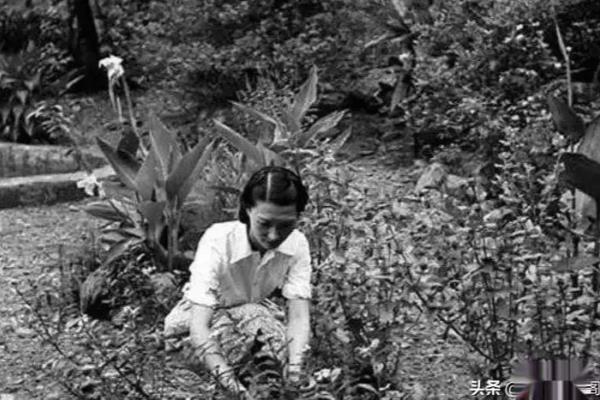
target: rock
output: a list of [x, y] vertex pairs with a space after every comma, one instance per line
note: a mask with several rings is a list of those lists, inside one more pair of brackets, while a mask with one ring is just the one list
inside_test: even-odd
[[447, 175], [446, 170], [442, 164], [438, 163], [433, 163], [427, 167], [420, 177], [416, 185], [415, 190], [418, 194], [428, 189], [439, 189]]

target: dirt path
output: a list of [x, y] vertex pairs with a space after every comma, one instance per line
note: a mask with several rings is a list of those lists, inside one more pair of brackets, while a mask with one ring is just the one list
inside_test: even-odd
[[67, 397], [61, 395], [61, 388], [46, 375], [45, 364], [53, 353], [37, 339], [34, 331], [27, 327], [26, 320], [29, 312], [23, 301], [14, 290], [15, 283], [22, 290], [31, 291], [30, 283], [42, 274], [57, 269], [59, 261], [59, 244], [62, 244], [66, 255], [79, 253], [90, 234], [90, 229], [97, 227], [97, 222], [82, 211], [83, 202], [46, 206], [0, 210], [0, 399], [5, 400], [18, 399], [63, 399]]

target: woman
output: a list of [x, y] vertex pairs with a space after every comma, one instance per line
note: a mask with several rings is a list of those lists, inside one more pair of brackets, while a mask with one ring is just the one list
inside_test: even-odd
[[[223, 348], [231, 346], [233, 336], [243, 334], [243, 347], [267, 344], [277, 354], [276, 346], [287, 350], [287, 374], [289, 379], [297, 379], [309, 338], [309, 310], [311, 265], [308, 241], [295, 227], [308, 201], [308, 194], [298, 175], [285, 168], [270, 166], [261, 169], [251, 176], [240, 197], [239, 220], [215, 224], [207, 230], [200, 241], [194, 260], [190, 267], [191, 275], [184, 298], [166, 319], [165, 330], [167, 336], [177, 333], [181, 326], [189, 327], [193, 369], [199, 364], [218, 377], [221, 384], [229, 390], [249, 398], [247, 391], [233, 372], [230, 361], [223, 353]], [[277, 289], [281, 289], [282, 294], [287, 300], [287, 325], [285, 329], [274, 313], [273, 308], [263, 301]], [[232, 349], [238, 355], [229, 357], [240, 361], [247, 349]], [[256, 334], [263, 337], [257, 343]]]

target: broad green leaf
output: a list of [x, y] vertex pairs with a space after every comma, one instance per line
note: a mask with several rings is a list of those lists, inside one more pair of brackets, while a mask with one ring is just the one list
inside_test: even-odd
[[232, 101], [231, 103], [236, 107], [254, 117], [264, 122], [269, 123], [275, 126], [282, 124], [278, 119], [270, 116], [256, 109], [237, 102]]
[[258, 150], [257, 146], [253, 144], [248, 140], [240, 134], [235, 131], [217, 120], [212, 120], [215, 124], [217, 133], [223, 138], [230, 142], [233, 146], [246, 155], [249, 159], [258, 164], [260, 164], [263, 162], [262, 153]]
[[581, 154], [575, 153], [563, 153], [560, 158], [566, 167], [559, 177], [568, 184], [585, 193], [595, 199], [597, 203], [600, 201], [600, 163], [597, 162]]
[[290, 115], [297, 121], [301, 121], [310, 107], [313, 105], [317, 98], [317, 84], [318, 80], [317, 69], [314, 65], [310, 71], [308, 79], [304, 82], [295, 98], [294, 103], [290, 111]]
[[96, 140], [100, 148], [111, 165], [120, 178], [121, 182], [131, 189], [136, 190], [135, 178], [140, 167], [140, 165], [138, 161], [124, 153], [118, 153], [105, 141], [97, 136]]
[[284, 109], [282, 111], [282, 118], [288, 131], [290, 134], [292, 136], [300, 132], [301, 128], [301, 121], [296, 120], [292, 114], [288, 110]]
[[173, 133], [169, 130], [165, 126], [154, 113], [151, 113], [149, 120], [150, 142], [151, 141], [152, 150], [156, 152], [159, 169], [162, 171], [162, 178], [165, 179], [169, 172], [168, 168], [170, 163], [171, 157], [175, 157], [175, 161], [179, 160], [181, 156], [176, 139]]
[[286, 125], [281, 121], [277, 118], [268, 116], [268, 115], [259, 111], [254, 108], [236, 102], [232, 102], [233, 105], [242, 110], [264, 122], [268, 123], [273, 125], [273, 143], [279, 140], [286, 135]]
[[138, 226], [133, 228], [124, 228], [104, 229], [102, 230], [102, 234], [112, 233], [116, 233], [122, 237], [125, 238], [135, 238], [139, 239], [144, 237], [144, 232], [140, 230]]
[[141, 243], [141, 239], [135, 239], [131, 238], [129, 239], [125, 239], [114, 244], [109, 250], [104, 261], [104, 265], [108, 265], [114, 261], [128, 252], [131, 248], [136, 246]]
[[561, 100], [550, 95], [547, 99], [548, 105], [554, 121], [559, 132], [569, 138], [574, 143], [578, 142], [585, 132], [585, 127], [583, 121], [572, 109], [568, 104]]
[[84, 211], [93, 216], [99, 218], [111, 221], [120, 222], [125, 222], [129, 221], [129, 217], [108, 202], [107, 201], [91, 202], [86, 207], [85, 205]]
[[120, 140], [117, 147], [117, 151], [127, 153], [132, 156], [135, 157], [137, 153], [140, 142], [138, 137], [134, 131], [131, 127], [125, 127]]
[[272, 165], [281, 166], [285, 166], [285, 161], [278, 154], [267, 148], [259, 142], [256, 147], [261, 154], [262, 161], [260, 165], [258, 165], [259, 168], [265, 166]]
[[339, 111], [327, 115], [316, 121], [306, 132], [300, 134], [296, 136], [296, 141], [297, 146], [302, 147], [306, 147], [310, 141], [318, 135], [325, 133], [335, 127], [341, 120], [344, 116], [346, 111]]
[[142, 200], [152, 200], [155, 188], [158, 182], [160, 173], [156, 154], [154, 151], [150, 151], [146, 157], [135, 178], [135, 184], [138, 192]]
[[144, 201], [139, 204], [139, 210], [146, 219], [148, 223], [149, 238], [156, 244], [158, 244], [160, 240], [160, 236], [166, 224], [164, 213], [166, 202], [162, 201], [160, 202]]
[[177, 197], [178, 207], [182, 206], [185, 200], [194, 184], [198, 179], [201, 172], [204, 166], [208, 160], [213, 147], [214, 141], [209, 143], [209, 138], [205, 137], [199, 141], [197, 145], [189, 152], [185, 154], [168, 177], [166, 181], [166, 192], [168, 201], [173, 202]]

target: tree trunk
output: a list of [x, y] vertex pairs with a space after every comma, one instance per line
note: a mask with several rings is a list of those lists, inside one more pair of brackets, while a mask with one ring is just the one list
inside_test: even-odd
[[88, 0], [71, 0], [71, 16], [70, 20], [77, 26], [72, 30], [71, 45], [72, 54], [77, 64], [81, 67], [84, 78], [81, 82], [80, 89], [91, 90], [98, 90], [106, 85], [106, 79], [100, 70], [98, 64], [100, 57], [99, 43], [93, 13]]

